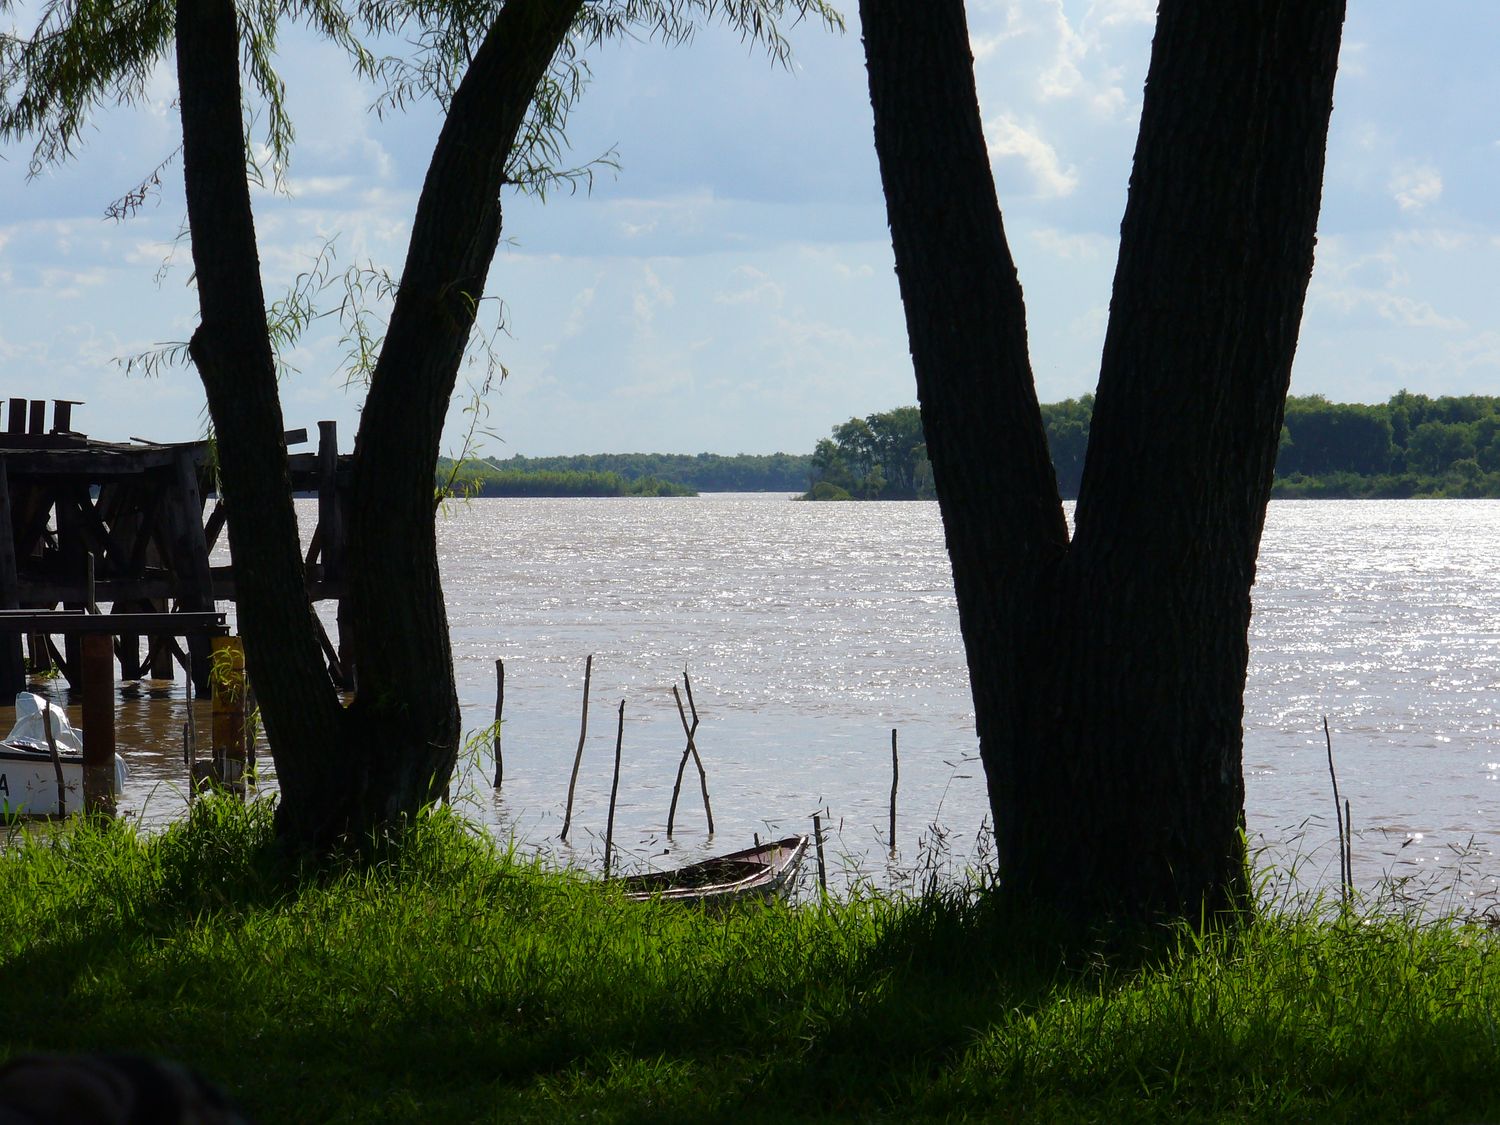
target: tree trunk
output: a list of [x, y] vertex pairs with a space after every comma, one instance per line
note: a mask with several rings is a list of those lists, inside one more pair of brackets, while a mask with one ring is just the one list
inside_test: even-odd
[[508, 159], [539, 83], [582, 6], [580, 0], [510, 0], [500, 11], [453, 96], [421, 193], [400, 286], [361, 418], [349, 504], [350, 606], [358, 624], [357, 695], [350, 711], [370, 760], [371, 784], [349, 814], [358, 822], [385, 823], [419, 809], [442, 794], [454, 769], [461, 731], [444, 600], [439, 575], [434, 522], [434, 485], [441, 434], [464, 351], [501, 231], [500, 195]]
[[581, 0], [511, 0], [500, 11], [453, 97], [415, 217], [411, 245], [387, 336], [362, 417], [350, 506], [350, 600], [361, 640], [357, 701], [344, 711], [326, 674], [304, 585], [244, 162], [237, 34], [232, 0], [179, 0], [178, 53], [189, 213], [202, 316], [191, 350], [206, 388], [217, 434], [242, 632], [279, 779], [278, 833], [292, 845], [320, 849], [396, 826], [444, 791], [456, 761], [460, 724], [433, 526], [433, 485], [442, 423], [500, 231], [499, 196], [509, 155], [536, 88], [581, 6]]
[[876, 136], [929, 448], [953, 566], [997, 839], [1002, 893], [1089, 921], [1112, 915], [1198, 917], [1246, 903], [1241, 730], [1251, 586], [1313, 247], [1343, 0], [1241, 0], [1209, 5], [1163, 0], [1152, 58], [1073, 544], [1062, 534], [1055, 479], [1036, 462], [1045, 441], [1025, 365], [1024, 317], [1018, 291], [995, 290], [991, 275], [1012, 276], [984, 150], [961, 0], [861, 0]]
[[177, 60], [184, 142], [184, 174], [201, 320], [189, 346], [204, 385], [218, 441], [219, 472], [228, 512], [228, 529], [236, 573], [238, 623], [284, 795], [298, 795], [320, 786], [325, 758], [342, 748], [341, 708], [322, 663], [299, 550], [273, 356], [266, 328], [266, 314], [245, 165], [236, 16], [233, 0], [180, 0], [177, 13]]

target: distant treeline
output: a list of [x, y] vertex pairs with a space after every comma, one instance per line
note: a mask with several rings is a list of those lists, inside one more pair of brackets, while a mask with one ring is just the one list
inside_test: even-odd
[[[1290, 397], [1287, 402], [1273, 488], [1275, 498], [1500, 497], [1500, 398], [1488, 396], [1433, 397], [1401, 391], [1383, 404], [1334, 403], [1319, 395]], [[1061, 490], [1065, 497], [1076, 497], [1081, 479], [1093, 403], [1092, 395], [1041, 407]]]
[[[1500, 398], [1487, 396], [1431, 397], [1402, 391], [1385, 403], [1373, 405], [1334, 403], [1319, 395], [1288, 398], [1272, 496], [1286, 498], [1500, 497]], [[900, 499], [932, 496], [931, 472], [915, 406], [843, 422], [816, 446], [807, 496], [813, 499]], [[1082, 477], [1094, 399], [1089, 395], [1040, 407], [1062, 496], [1071, 499], [1077, 496]]]
[[[463, 480], [483, 482], [480, 494], [490, 496], [692, 495], [698, 492], [746, 491], [796, 492], [808, 487], [810, 458], [804, 455], [725, 455], [705, 453], [699, 454], [601, 454], [543, 457], [516, 456], [470, 462], [461, 473]], [[439, 483], [447, 480], [453, 462], [441, 458], [438, 471]]]
[[651, 477], [628, 479], [615, 472], [569, 471], [531, 471], [495, 470], [482, 467], [464, 469], [454, 481], [454, 490], [458, 495], [493, 497], [600, 497], [623, 496], [692, 496], [697, 494], [693, 488]]
[[796, 492], [807, 487], [810, 457], [780, 453], [767, 455], [675, 454], [635, 454], [598, 454], [549, 457], [526, 457], [517, 455], [504, 459], [491, 459], [478, 463], [478, 467], [509, 473], [528, 474], [540, 472], [615, 474], [629, 482], [649, 478], [703, 492]]

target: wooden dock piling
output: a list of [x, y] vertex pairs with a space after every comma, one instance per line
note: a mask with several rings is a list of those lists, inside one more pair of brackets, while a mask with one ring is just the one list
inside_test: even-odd
[[[6, 426], [0, 432], [0, 610], [90, 609], [97, 603], [111, 603], [109, 613], [133, 618], [146, 613], [212, 612], [217, 603], [236, 599], [233, 565], [213, 566], [211, 556], [227, 516], [223, 496], [210, 505], [216, 486], [209, 443], [103, 442], [73, 431], [75, 400], [56, 399], [51, 430], [46, 429], [46, 400], [10, 398]], [[346, 550], [344, 498], [353, 470], [353, 455], [339, 455], [335, 423], [319, 423], [319, 452], [290, 454], [287, 463], [293, 491], [318, 495], [320, 526], [315, 536], [321, 558], [308, 557], [307, 590], [310, 601], [332, 598], [340, 602], [337, 660], [330, 667], [341, 687], [355, 681], [353, 628], [343, 608], [349, 563]], [[122, 679], [175, 678], [174, 656], [189, 668], [198, 694], [209, 693], [210, 649], [205, 636], [168, 631], [120, 633], [113, 644]], [[27, 676], [57, 665], [72, 686], [81, 685], [81, 641], [76, 634], [0, 628], [0, 700], [25, 689]], [[289, 446], [307, 441], [306, 430], [291, 430], [284, 436]], [[29, 667], [21, 652], [23, 636], [28, 639]], [[92, 558], [94, 573], [91, 594], [87, 571]], [[185, 636], [187, 652], [182, 652], [176, 637]], [[141, 636], [150, 638], [143, 657]]]
[[247, 759], [247, 741], [246, 712], [247, 686], [242, 640], [235, 636], [218, 636], [210, 638], [211, 653], [212, 721], [211, 742], [214, 780], [234, 791], [243, 793]]
[[112, 637], [106, 633], [87, 633], [79, 637], [83, 684], [82, 703], [84, 809], [88, 812], [113, 813], [115, 808], [114, 783], [114, 761], [116, 749], [114, 660]]

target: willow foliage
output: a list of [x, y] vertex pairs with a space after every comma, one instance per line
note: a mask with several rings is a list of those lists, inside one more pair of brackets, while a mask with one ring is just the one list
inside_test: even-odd
[[[305, 25], [346, 50], [356, 73], [378, 85], [376, 112], [400, 111], [412, 102], [433, 99], [446, 107], [480, 42], [504, 5], [504, 0], [366, 0], [347, 4], [332, 0], [237, 0], [242, 69], [255, 104], [245, 106], [247, 171], [258, 182], [280, 183], [295, 137], [284, 84], [274, 65], [278, 36], [285, 23]], [[130, 106], [143, 100], [155, 69], [169, 57], [175, 34], [176, 4], [171, 0], [50, 0], [41, 6], [30, 35], [0, 32], [0, 142], [34, 142], [28, 169], [32, 175], [74, 156], [93, 111], [108, 105]], [[537, 90], [532, 109], [507, 168], [508, 183], [543, 194], [552, 185], [588, 183], [597, 164], [614, 165], [612, 152], [579, 169], [562, 168], [566, 117], [587, 84], [589, 73], [583, 52], [613, 38], [646, 38], [672, 45], [690, 42], [701, 22], [721, 22], [764, 49], [775, 62], [786, 65], [792, 52], [780, 24], [814, 17], [830, 28], [843, 28], [842, 18], [826, 0], [595, 0], [584, 5], [575, 28]], [[24, 12], [19, 0], [0, 0], [0, 14]], [[381, 47], [399, 43], [403, 53], [380, 54]], [[257, 140], [267, 156], [257, 159]]]

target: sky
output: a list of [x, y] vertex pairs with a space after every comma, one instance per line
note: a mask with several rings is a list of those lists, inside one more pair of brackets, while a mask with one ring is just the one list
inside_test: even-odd
[[[722, 27], [705, 26], [690, 46], [608, 43], [588, 54], [593, 79], [568, 127], [576, 164], [613, 151], [619, 171], [601, 167], [590, 191], [505, 199], [505, 239], [489, 277], [486, 326], [505, 376], [484, 400], [482, 454], [501, 458], [589, 452], [806, 452], [839, 421], [916, 402], [875, 154], [855, 3], [844, 3], [848, 30], [832, 34], [811, 21], [787, 29], [795, 60], [784, 68]], [[1335, 97], [1318, 249], [1291, 389], [1340, 401], [1381, 401], [1402, 388], [1431, 394], [1500, 393], [1500, 5], [1489, 0], [1351, 0]], [[98, 439], [191, 440], [205, 429], [203, 391], [191, 366], [168, 366], [149, 378], [126, 370], [125, 360], [189, 338], [196, 320], [179, 159], [161, 170], [161, 188], [132, 220], [113, 222], [104, 209], [172, 153], [180, 141], [173, 70], [164, 62], [141, 104], [98, 112], [75, 160], [28, 178], [28, 147], [0, 147], [0, 397], [83, 399], [73, 425]], [[1047, 403], [1093, 391], [1155, 16], [1150, 0], [968, 0], [969, 21], [982, 114], [1006, 228], [1025, 292], [1038, 396]], [[283, 191], [257, 190], [254, 201], [268, 300], [286, 292], [331, 244], [335, 274], [371, 266], [399, 274], [411, 216], [440, 121], [430, 105], [393, 118], [368, 111], [376, 92], [357, 81], [335, 49], [289, 30], [279, 54], [298, 136]], [[357, 424], [361, 393], [349, 383], [338, 319], [330, 314], [293, 348], [281, 394], [288, 428], [335, 418], [347, 451]], [[456, 393], [444, 450], [462, 447], [470, 385], [482, 382], [486, 363], [478, 354]], [[342, 296], [336, 285], [321, 300], [332, 309]]]

